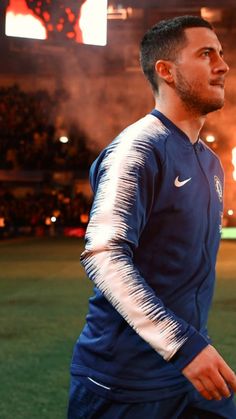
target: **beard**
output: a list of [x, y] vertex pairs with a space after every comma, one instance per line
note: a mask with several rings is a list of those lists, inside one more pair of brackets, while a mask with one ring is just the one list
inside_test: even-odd
[[[220, 97], [216, 98], [208, 96], [209, 97], [203, 96], [200, 92], [201, 86], [201, 82], [197, 81], [190, 84], [184, 77], [180, 71], [176, 71], [176, 84], [175, 88], [177, 94], [183, 102], [187, 110], [199, 115], [203, 116], [222, 108], [224, 104], [224, 98]], [[204, 89], [202, 86], [202, 90]]]

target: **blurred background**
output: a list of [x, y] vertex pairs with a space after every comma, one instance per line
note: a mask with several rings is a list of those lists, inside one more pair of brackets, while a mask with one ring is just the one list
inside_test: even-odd
[[209, 116], [201, 134], [202, 138], [221, 158], [226, 173], [225, 192], [224, 227], [236, 228], [236, 5], [234, 0], [214, 1], [174, 0], [98, 0], [39, 1], [33, 0], [3, 0], [0, 7], [0, 48], [1, 52], [0, 71], [0, 239], [20, 236], [73, 235], [83, 237], [92, 200], [88, 179], [88, 173], [91, 163], [103, 148], [125, 127], [151, 110], [154, 104], [151, 91], [141, 72], [139, 64], [139, 43], [146, 29], [161, 19], [184, 14], [200, 15], [213, 24], [224, 48], [225, 58], [231, 68], [227, 81], [225, 108]]
[[[92, 293], [92, 286], [79, 262], [79, 256], [84, 247], [83, 240], [92, 198], [88, 178], [90, 165], [102, 149], [124, 128], [150, 111], [154, 105], [152, 93], [139, 67], [139, 43], [145, 31], [153, 24], [162, 19], [185, 14], [201, 15], [213, 24], [224, 48], [225, 58], [231, 68], [227, 79], [225, 108], [208, 116], [201, 138], [221, 157], [226, 176], [223, 238], [236, 239], [236, 0], [177, 0], [9, 0], [1, 0], [0, 5], [0, 255], [0, 369], [1, 373], [0, 400], [0, 419], [61, 419], [66, 417], [69, 382], [69, 371], [73, 346], [85, 320], [88, 298]], [[216, 291], [209, 324], [209, 330], [213, 343], [235, 371], [236, 275], [235, 240], [222, 240], [217, 265]]]

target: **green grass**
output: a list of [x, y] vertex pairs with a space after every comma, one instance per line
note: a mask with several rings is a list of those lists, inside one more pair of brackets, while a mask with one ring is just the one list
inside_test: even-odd
[[85, 278], [79, 262], [79, 256], [82, 248], [79, 240], [43, 240], [21, 241], [0, 245], [0, 264], [1, 268], [0, 279], [0, 369], [1, 373], [0, 386], [0, 419], [58, 419], [66, 417], [66, 407], [69, 383], [69, 368], [73, 346], [80, 330], [83, 326], [88, 297], [91, 293], [91, 285]]
[[[92, 292], [92, 286], [85, 276], [78, 259], [82, 249], [82, 242], [77, 239], [29, 239], [4, 242], [0, 243], [0, 397], [0, 419], [65, 419], [69, 384], [69, 367], [74, 343], [84, 323], [88, 297]], [[215, 345], [236, 371], [235, 347], [236, 343], [236, 242], [222, 242], [219, 262], [217, 266], [218, 278], [214, 303], [210, 319], [210, 330]]]
[[228, 228], [223, 228], [222, 231], [222, 239], [236, 239], [236, 227], [226, 227]]
[[236, 241], [223, 241], [221, 244], [217, 265], [217, 278], [215, 295], [212, 309], [209, 321], [209, 330], [214, 344], [230, 365], [234, 370], [236, 372], [236, 311]]

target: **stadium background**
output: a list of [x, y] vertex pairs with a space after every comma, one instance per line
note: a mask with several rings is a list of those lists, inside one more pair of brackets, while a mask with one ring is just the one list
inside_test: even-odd
[[[1, 381], [0, 390], [0, 417], [4, 419], [64, 418], [65, 414], [69, 375], [68, 371], [72, 348], [84, 320], [88, 296], [93, 291], [79, 264], [79, 257], [83, 244], [82, 238], [86, 227], [92, 197], [88, 181], [89, 166], [98, 153], [119, 131], [152, 109], [153, 103], [152, 95], [139, 67], [138, 50], [140, 40], [145, 30], [160, 19], [183, 14], [200, 14], [212, 22], [222, 42], [226, 60], [231, 68], [226, 87], [226, 101], [224, 109], [209, 116], [201, 135], [207, 143], [221, 158], [226, 173], [223, 239], [218, 263], [216, 295], [210, 322], [211, 332], [216, 345], [235, 369], [235, 318], [236, 264], [235, 260], [236, 238], [236, 81], [236, 6], [233, 0], [220, 1], [170, 0], [114, 0], [107, 3], [107, 44], [103, 46], [83, 44], [82, 35], [71, 31], [72, 12], [84, 2], [73, 0], [59, 1], [3, 0], [0, 6], [0, 48], [1, 52], [0, 75], [0, 258], [1, 262], [0, 281], [1, 315], [0, 338], [1, 349], [0, 354]], [[40, 14], [47, 3], [47, 19], [48, 38], [44, 40], [28, 39], [5, 35], [5, 17], [10, 3], [30, 5]]]

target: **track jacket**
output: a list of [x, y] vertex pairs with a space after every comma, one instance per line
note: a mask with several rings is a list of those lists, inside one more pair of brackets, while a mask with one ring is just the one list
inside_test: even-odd
[[80, 258], [88, 276], [95, 284], [94, 296], [90, 300], [86, 324], [76, 344], [72, 362], [72, 374], [79, 375], [82, 381], [94, 391], [110, 399], [128, 401], [156, 400], [186, 391], [192, 386], [180, 371], [210, 342], [207, 333], [207, 318], [212, 299], [215, 276], [215, 265], [221, 230], [223, 171], [217, 157], [200, 139], [193, 145], [187, 136], [160, 112], [154, 109], [151, 113], [127, 128], [103, 151], [91, 167], [90, 178], [95, 197], [86, 234], [86, 247]]

